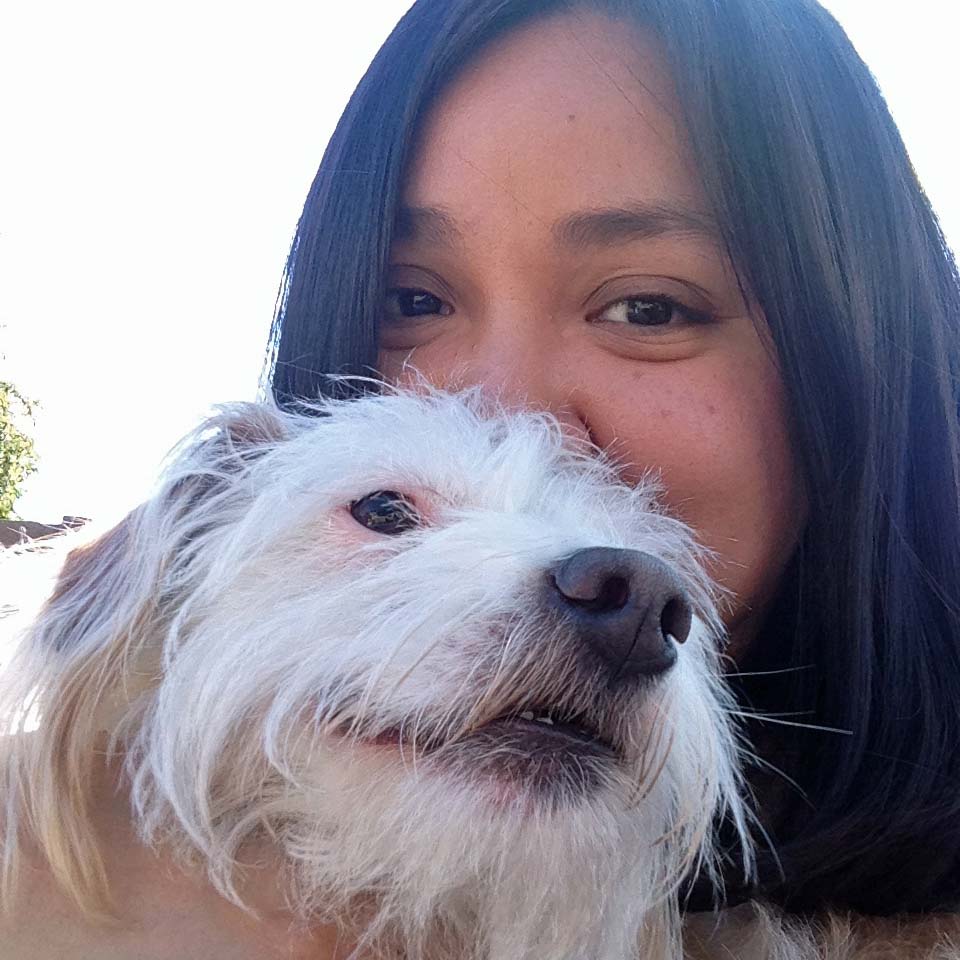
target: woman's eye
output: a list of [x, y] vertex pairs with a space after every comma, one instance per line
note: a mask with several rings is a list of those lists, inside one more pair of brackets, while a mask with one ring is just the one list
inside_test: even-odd
[[363, 526], [374, 532], [386, 535], [397, 535], [408, 531], [421, 525], [421, 518], [415, 507], [400, 493], [388, 489], [371, 493], [351, 503], [350, 511], [354, 519]]
[[687, 322], [706, 322], [708, 318], [706, 314], [681, 305], [669, 297], [653, 296], [639, 296], [623, 298], [610, 303], [591, 318], [595, 321], [626, 324], [644, 327], [659, 327]]
[[426, 290], [414, 288], [393, 288], [387, 291], [385, 309], [388, 319], [407, 318], [413, 318], [438, 315], [445, 316], [452, 313], [452, 308], [438, 297]]

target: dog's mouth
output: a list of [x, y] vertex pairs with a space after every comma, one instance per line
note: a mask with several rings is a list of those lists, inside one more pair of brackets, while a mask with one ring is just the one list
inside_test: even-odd
[[572, 800], [599, 787], [623, 758], [622, 750], [601, 723], [585, 713], [551, 705], [531, 704], [512, 709], [463, 731], [444, 736], [436, 732], [410, 726], [394, 727], [359, 740], [373, 745], [390, 747], [460, 778], [496, 783], [501, 788], [521, 789], [556, 800]]
[[503, 738], [532, 749], [566, 749], [608, 756], [613, 759], [617, 757], [617, 751], [612, 742], [602, 734], [597, 723], [585, 714], [550, 706], [537, 705], [521, 710], [509, 712], [483, 724], [470, 733], [466, 739], [479, 737], [494, 741]]

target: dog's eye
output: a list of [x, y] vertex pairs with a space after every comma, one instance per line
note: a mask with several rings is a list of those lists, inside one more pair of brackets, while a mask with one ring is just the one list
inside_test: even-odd
[[421, 519], [415, 508], [403, 495], [391, 490], [377, 491], [355, 501], [350, 506], [350, 511], [355, 520], [363, 526], [375, 532], [387, 535], [397, 535], [408, 531], [420, 525]]

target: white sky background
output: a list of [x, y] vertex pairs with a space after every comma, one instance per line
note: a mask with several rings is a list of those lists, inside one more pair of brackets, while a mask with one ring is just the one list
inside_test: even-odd
[[[165, 452], [217, 401], [254, 398], [279, 279], [298, 213], [327, 140], [356, 81], [410, 0], [275, 0], [269, 3], [107, 0], [8, 0], [0, 12], [0, 326], [0, 379], [9, 379], [43, 404], [33, 431], [42, 461], [16, 508], [23, 518], [50, 522], [71, 513], [109, 522], [146, 497]], [[828, 0], [880, 83], [953, 248], [960, 249], [960, 174], [958, 17], [956, 0]]]

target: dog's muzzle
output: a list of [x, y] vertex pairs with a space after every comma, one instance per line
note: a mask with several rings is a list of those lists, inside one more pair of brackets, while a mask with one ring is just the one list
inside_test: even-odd
[[[527, 667], [527, 672], [462, 723], [434, 725], [425, 717], [373, 733], [355, 721], [349, 731], [367, 743], [397, 747], [472, 780], [518, 785], [554, 802], [587, 795], [604, 783], [615, 766], [637, 764], [637, 745], [657, 740], [654, 731], [638, 736], [639, 712], [651, 686], [666, 674], [678, 659], [677, 646], [686, 640], [692, 625], [692, 607], [679, 575], [653, 555], [634, 550], [597, 547], [577, 551], [544, 569], [540, 595], [534, 601], [551, 625], [553, 641]], [[495, 661], [490, 671], [495, 677], [499, 663]]]

